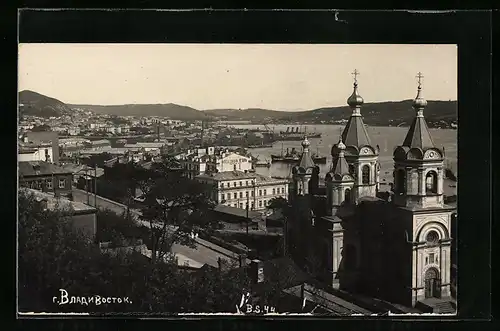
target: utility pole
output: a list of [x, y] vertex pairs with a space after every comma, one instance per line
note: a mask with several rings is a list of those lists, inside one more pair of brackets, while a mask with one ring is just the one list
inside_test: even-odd
[[94, 175], [95, 173], [94, 180], [94, 206], [97, 208], [97, 177], [97, 165], [96, 163], [94, 170]]
[[90, 201], [89, 188], [89, 179], [88, 170], [89, 170], [87, 166], [86, 165], [85, 172], [85, 183], [86, 189], [87, 201], [87, 205], [90, 205]]
[[248, 237], [248, 233], [249, 229], [248, 227], [249, 219], [249, 197], [247, 194], [246, 210], [246, 234]]

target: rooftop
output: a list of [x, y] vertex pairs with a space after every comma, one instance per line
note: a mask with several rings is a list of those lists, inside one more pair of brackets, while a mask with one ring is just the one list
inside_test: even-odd
[[94, 212], [98, 211], [95, 208], [80, 202], [71, 201], [65, 198], [60, 197], [56, 198], [53, 193], [49, 193], [43, 192], [37, 190], [25, 188], [18, 189], [34, 196], [35, 200], [40, 202], [43, 200], [47, 200], [47, 208], [50, 210], [61, 209], [66, 211], [77, 212]]
[[19, 175], [26, 176], [39, 176], [57, 174], [68, 174], [73, 173], [54, 164], [42, 161], [22, 161], [18, 163]]
[[[217, 205], [214, 209], [215, 212], [223, 213], [236, 216], [239, 217], [246, 218], [247, 216], [247, 210], [245, 209], [228, 206], [222, 205]], [[260, 220], [262, 215], [258, 212], [249, 210], [248, 213], [248, 217], [251, 219], [258, 219]]]
[[247, 173], [240, 171], [229, 171], [225, 172], [220, 172], [208, 175], [206, 174], [201, 175], [197, 176], [197, 178], [204, 179], [223, 180], [244, 179], [252, 179], [257, 177], [258, 176], [254, 173]]

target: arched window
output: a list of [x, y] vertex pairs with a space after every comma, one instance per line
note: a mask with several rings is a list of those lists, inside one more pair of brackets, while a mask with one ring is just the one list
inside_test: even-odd
[[369, 184], [370, 180], [370, 166], [366, 165], [365, 164], [362, 168], [362, 184]]
[[439, 235], [436, 231], [432, 230], [428, 232], [426, 236], [426, 241], [427, 245], [432, 246], [437, 244], [439, 240]]
[[405, 171], [402, 169], [400, 169], [396, 171], [396, 178], [395, 183], [396, 191], [395, 193], [399, 194], [403, 194], [405, 189]]
[[344, 200], [346, 204], [349, 204], [351, 201], [351, 191], [350, 189], [346, 189], [345, 192], [345, 200]]
[[435, 171], [429, 171], [426, 176], [426, 192], [427, 194], [431, 193], [432, 194], [436, 194], [437, 192], [437, 175]]
[[349, 166], [348, 164], [349, 169], [349, 173], [354, 176], [355, 179], [357, 177], [357, 173], [356, 173], [354, 165], [350, 164]]

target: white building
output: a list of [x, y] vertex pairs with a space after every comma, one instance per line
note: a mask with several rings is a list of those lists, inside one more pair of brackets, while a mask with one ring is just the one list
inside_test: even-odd
[[249, 210], [265, 210], [273, 198], [282, 198], [287, 199], [289, 181], [285, 179], [278, 179], [264, 176], [254, 173], [235, 171], [230, 171], [199, 175], [195, 178], [202, 182], [213, 185], [213, 190], [212, 197], [216, 203], [243, 209], [249, 208]]
[[37, 143], [39, 144], [31, 143], [23, 143], [19, 145], [18, 156], [18, 162], [27, 161], [38, 161], [53, 162], [54, 159], [52, 143]]

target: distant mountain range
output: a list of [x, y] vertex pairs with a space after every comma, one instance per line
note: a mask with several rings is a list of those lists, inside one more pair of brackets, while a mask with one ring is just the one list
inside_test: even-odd
[[[19, 93], [20, 110], [22, 114], [35, 115], [42, 117], [58, 116], [69, 113], [73, 109], [85, 109], [100, 114], [128, 116], [159, 116], [182, 120], [204, 120], [251, 121], [257, 123], [281, 122], [286, 123], [296, 122], [311, 123], [328, 123], [349, 118], [351, 111], [348, 106], [320, 108], [308, 111], [291, 112], [279, 111], [258, 108], [252, 109], [221, 109], [199, 110], [186, 106], [169, 103], [165, 104], [136, 104], [103, 106], [99, 105], [71, 105], [35, 92], [26, 90]], [[365, 123], [369, 125], [398, 125], [410, 122], [415, 115], [414, 111], [411, 106], [412, 100], [403, 100], [405, 101], [393, 102], [367, 103], [363, 106], [362, 111]], [[439, 122], [449, 124], [457, 121], [457, 101], [429, 101], [424, 113], [431, 127]]]

